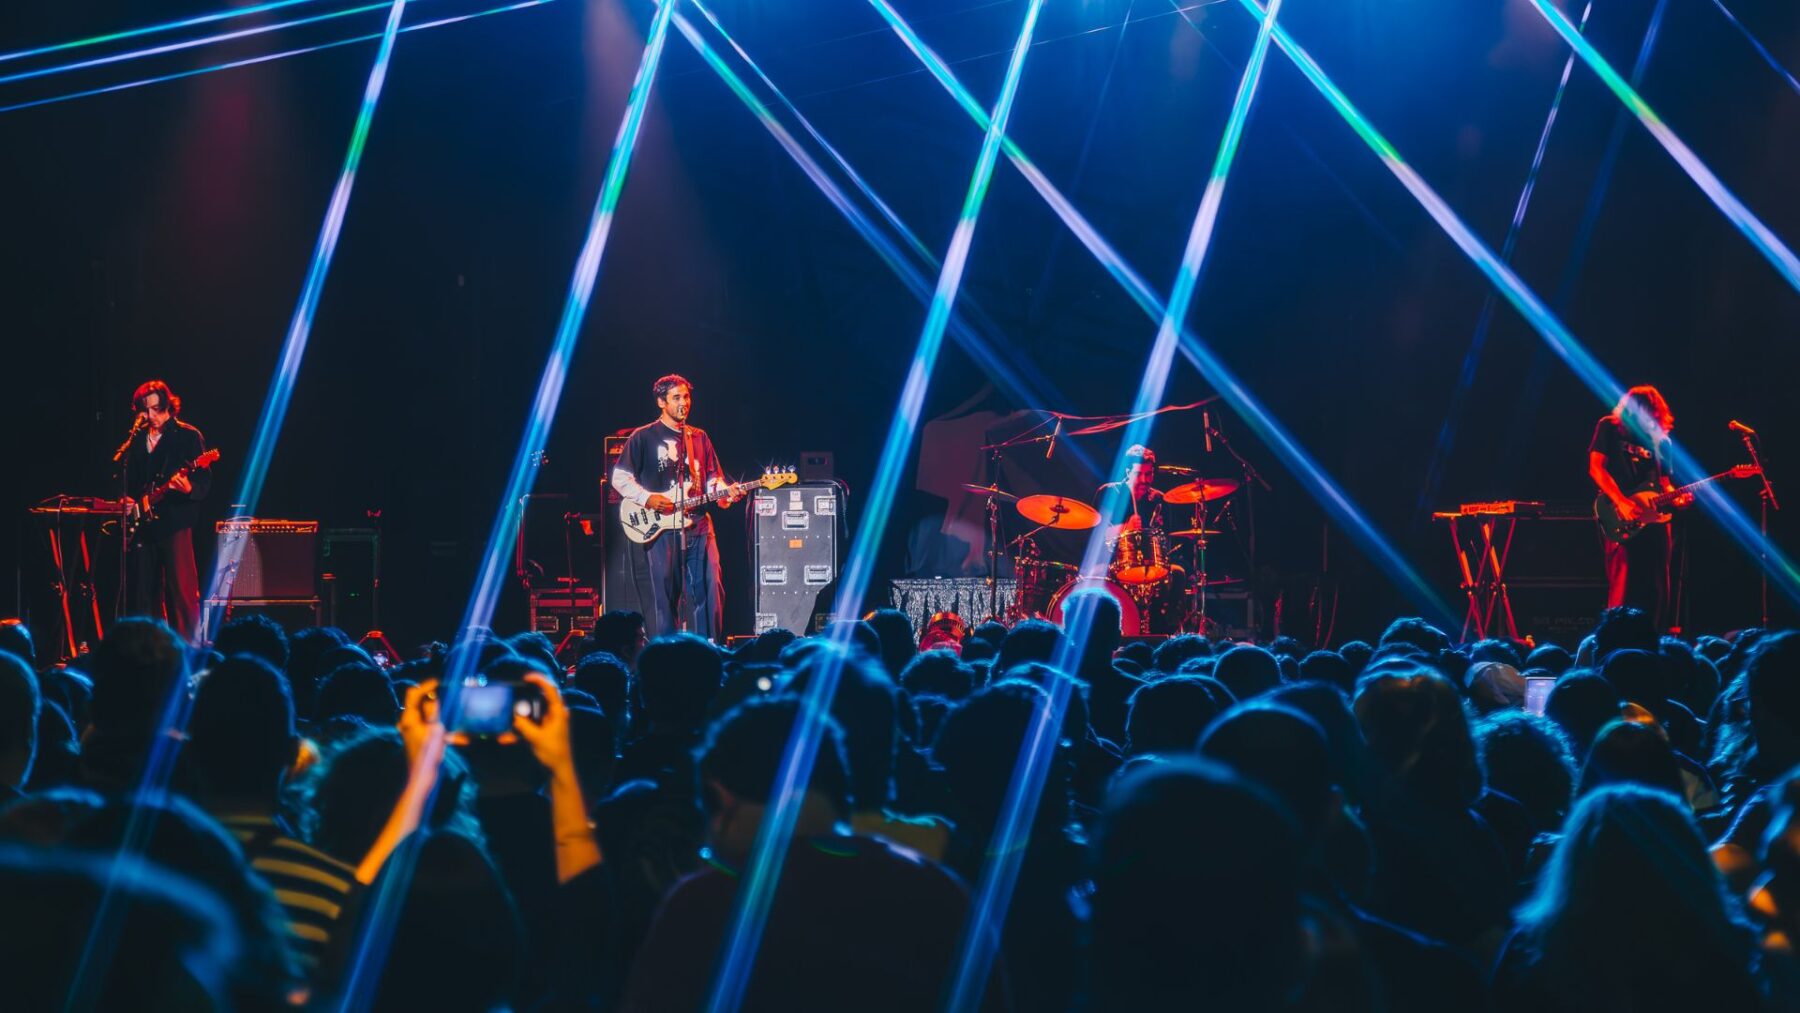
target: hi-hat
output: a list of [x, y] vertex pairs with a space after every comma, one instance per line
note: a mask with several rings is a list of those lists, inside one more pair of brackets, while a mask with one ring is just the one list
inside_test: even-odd
[[1194, 475], [1198, 473], [1196, 468], [1185, 466], [1164, 464], [1156, 466], [1156, 472], [1178, 475]]
[[1218, 529], [1207, 529], [1194, 528], [1167, 532], [1168, 536], [1182, 538], [1215, 536], [1223, 533]]
[[1237, 491], [1241, 483], [1234, 479], [1213, 479], [1201, 478], [1175, 487], [1165, 492], [1163, 497], [1166, 503], [1182, 505], [1214, 500], [1228, 496]]
[[1018, 498], [1014, 495], [1002, 490], [996, 485], [984, 486], [966, 482], [962, 487], [968, 492], [1010, 501]]
[[1017, 502], [1017, 511], [1029, 520], [1049, 528], [1065, 530], [1083, 530], [1095, 527], [1099, 522], [1100, 516], [1097, 510], [1083, 502], [1056, 495], [1041, 494], [1024, 497]]

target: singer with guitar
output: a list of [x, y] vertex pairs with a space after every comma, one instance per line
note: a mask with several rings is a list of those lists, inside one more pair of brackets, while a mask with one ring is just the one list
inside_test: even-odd
[[[1674, 492], [1668, 464], [1669, 434], [1675, 419], [1663, 395], [1654, 386], [1642, 385], [1629, 388], [1611, 413], [1599, 419], [1589, 447], [1588, 473], [1598, 488], [1597, 515], [1602, 521], [1608, 607], [1631, 605], [1648, 613], [1659, 631], [1667, 628], [1670, 593], [1669, 565], [1672, 552], [1672, 534], [1668, 516], [1656, 508], [1655, 498]], [[1608, 515], [1615, 516], [1631, 533], [1624, 537], [1607, 537], [1614, 531], [1605, 524]], [[1667, 505], [1680, 508], [1693, 500], [1690, 492], [1671, 498]]]
[[136, 528], [127, 552], [127, 605], [131, 614], [164, 618], [184, 639], [193, 637], [198, 617], [200, 594], [191, 532], [211, 483], [210, 460], [201, 431], [178, 418], [181, 403], [163, 380], [150, 380], [137, 387], [131, 403], [137, 419], [122, 456], [126, 515]]
[[646, 617], [649, 636], [685, 629], [716, 641], [723, 633], [723, 587], [712, 517], [702, 507], [683, 509], [686, 500], [705, 493], [722, 508], [732, 506], [743, 494], [724, 480], [715, 449], [706, 432], [687, 423], [692, 407], [692, 384], [682, 376], [671, 374], [658, 379], [652, 387], [659, 417], [629, 435], [610, 477], [613, 486], [625, 501], [670, 517], [673, 528], [638, 549], [646, 554], [652, 599]]

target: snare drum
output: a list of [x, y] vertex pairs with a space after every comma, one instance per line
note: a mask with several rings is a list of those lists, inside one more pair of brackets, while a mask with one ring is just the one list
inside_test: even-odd
[[1138, 600], [1127, 587], [1111, 579], [1096, 577], [1078, 577], [1068, 581], [1059, 588], [1051, 599], [1045, 618], [1060, 625], [1064, 622], [1063, 606], [1066, 600], [1077, 591], [1092, 588], [1100, 589], [1118, 602], [1121, 613], [1121, 634], [1127, 636], [1140, 636], [1150, 632], [1145, 622]]
[[1167, 537], [1159, 530], [1139, 528], [1119, 531], [1113, 549], [1113, 559], [1108, 571], [1115, 581], [1125, 584], [1146, 584], [1162, 580], [1170, 574]]

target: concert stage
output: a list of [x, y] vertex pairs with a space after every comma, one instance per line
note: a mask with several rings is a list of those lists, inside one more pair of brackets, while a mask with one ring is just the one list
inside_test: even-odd
[[[1333, 643], [1374, 634], [1394, 614], [1422, 614], [1463, 635], [1567, 639], [1606, 603], [1611, 570], [1593, 508], [1618, 509], [1590, 468], [1596, 423], [1641, 383], [1665, 394], [1674, 427], [1642, 437], [1657, 490], [1724, 475], [1676, 505], [1660, 586], [1664, 627], [1707, 633], [1793, 619], [1800, 586], [1779, 453], [1800, 440], [1788, 386], [1800, 369], [1800, 195], [1800, 86], [1780, 61], [1800, 27], [1789, 7], [1628, 4], [1590, 12], [1534, 0], [1489, 7], [1305, 0], [1204, 3], [741, 0], [437, 0], [363, 6], [308, 0], [217, 10], [193, 0], [159, 13], [46, 5], [16, 12], [0, 45], [0, 142], [9, 152], [8, 387], [27, 424], [4, 482], [6, 612], [24, 614], [72, 654], [140, 597], [386, 632], [402, 646], [451, 637], [468, 624], [564, 633], [606, 608], [671, 609], [723, 639], [893, 605], [923, 619], [1049, 616], [1080, 586], [1110, 588], [1136, 632]], [[185, 458], [127, 476], [108, 458], [121, 439], [151, 457], [139, 384], [162, 379], [216, 458], [191, 515], [193, 586], [163, 587], [164, 561], [134, 577], [117, 503], [168, 483]], [[685, 406], [616, 481], [628, 436], [665, 418], [656, 381], [675, 373], [688, 384]], [[735, 495], [679, 510], [712, 526], [625, 535], [667, 516], [647, 498], [704, 496], [741, 483]], [[1142, 493], [1108, 503], [1106, 484], [1129, 483], [1135, 445], [1155, 455]], [[717, 458], [675, 487], [691, 429]], [[699, 567], [676, 595], [668, 574]]]

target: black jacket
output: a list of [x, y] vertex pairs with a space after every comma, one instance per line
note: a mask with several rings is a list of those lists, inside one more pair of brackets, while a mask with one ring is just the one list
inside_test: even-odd
[[[141, 497], [205, 452], [205, 439], [198, 428], [173, 418], [164, 428], [163, 434], [153, 452], [147, 448], [148, 430], [134, 437], [125, 459], [125, 488], [133, 497]], [[154, 541], [193, 526], [198, 518], [199, 502], [205, 498], [210, 488], [213, 472], [208, 468], [192, 470], [189, 477], [193, 488], [191, 495], [169, 491], [155, 508], [155, 519], [146, 524], [140, 535], [140, 541]]]

